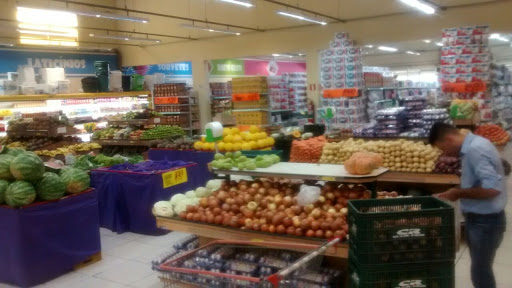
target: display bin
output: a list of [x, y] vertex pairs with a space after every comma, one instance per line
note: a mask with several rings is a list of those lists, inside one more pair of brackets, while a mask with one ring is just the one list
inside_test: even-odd
[[[166, 233], [165, 231], [157, 228], [155, 217], [152, 214], [152, 209], [154, 204], [159, 201], [168, 201], [174, 195], [178, 193], [184, 193], [204, 185], [209, 178], [202, 174], [199, 166], [195, 163], [188, 163], [184, 162], [184, 165], [163, 171], [142, 172], [115, 171], [104, 168], [91, 170], [91, 186], [98, 190], [100, 226], [118, 233], [130, 232], [148, 235], [156, 235]], [[165, 187], [164, 179], [169, 172], [183, 168], [186, 169], [186, 181], [169, 187]]]
[[455, 272], [453, 261], [447, 261], [439, 262], [434, 264], [430, 263], [414, 264], [399, 264], [381, 265], [365, 266], [360, 264], [350, 254], [349, 259], [349, 288], [414, 288], [418, 287], [433, 288], [455, 288]]
[[170, 161], [174, 161], [179, 160], [183, 161], [196, 163], [199, 167], [200, 173], [197, 177], [202, 177], [208, 180], [213, 179], [214, 177], [213, 173], [210, 172], [208, 168], [208, 164], [214, 160], [214, 152], [201, 151], [189, 150], [179, 150], [159, 148], [151, 148], [148, 152], [148, 156], [149, 160], [158, 161], [165, 160]]
[[0, 206], [0, 282], [23, 287], [30, 287], [38, 285], [72, 271], [74, 267], [91, 259], [101, 253], [97, 193], [93, 188], [78, 194], [69, 195], [54, 201], [39, 202], [18, 208]]
[[349, 232], [349, 239], [350, 249], [359, 262], [364, 265], [375, 264], [404, 263], [453, 260], [455, 256], [455, 239], [454, 210], [452, 206], [436, 198], [430, 197], [413, 197], [411, 198], [404, 198], [369, 200], [357, 200], [349, 201], [348, 208], [349, 212], [348, 221], [350, 227]]

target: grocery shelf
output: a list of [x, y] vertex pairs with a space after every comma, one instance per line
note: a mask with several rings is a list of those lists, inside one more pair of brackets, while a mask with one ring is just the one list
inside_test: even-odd
[[274, 110], [270, 110], [268, 111], [272, 113], [285, 112], [290, 112], [293, 110], [291, 109], [278, 109]]
[[0, 96], [0, 102], [25, 101], [50, 100], [81, 99], [109, 98], [131, 97], [144, 96], [150, 95], [150, 91], [130, 91], [128, 92], [115, 92], [93, 93], [84, 93], [62, 94], [51, 94], [29, 95], [4, 95]]
[[110, 125], [136, 125], [140, 126], [145, 125], [169, 125], [159, 117], [153, 117], [155, 118], [143, 119], [139, 119], [119, 120], [109, 120], [108, 123]]
[[32, 137], [36, 136], [45, 137], [51, 137], [66, 136], [75, 135], [78, 133], [73, 129], [67, 129], [70, 127], [65, 126], [63, 127], [58, 127], [52, 128], [48, 130], [36, 130], [14, 131], [7, 131], [7, 136], [12, 137]]
[[[326, 243], [325, 239], [312, 238], [292, 236], [280, 234], [274, 234], [249, 230], [245, 230], [217, 225], [195, 222], [172, 218], [156, 217], [157, 227], [173, 231], [195, 234], [201, 237], [225, 240], [265, 242], [274, 242], [291, 243], [319, 245]], [[348, 243], [342, 243], [327, 250], [325, 255], [343, 258], [348, 258]]]
[[232, 99], [232, 96], [212, 96], [211, 99]]
[[149, 144], [150, 140], [140, 140], [120, 139], [92, 139], [91, 141], [99, 144], [102, 146], [149, 146]]
[[163, 115], [181, 115], [179, 114], [187, 115], [191, 113], [189, 112], [162, 112], [156, 111], [159, 113]]
[[266, 109], [260, 108], [257, 108], [253, 109], [233, 109], [232, 112], [248, 112], [263, 111], [269, 111]]
[[313, 180], [324, 181], [331, 181], [351, 183], [367, 183], [377, 181], [388, 170], [385, 168], [378, 168], [368, 175], [352, 175], [347, 173], [343, 165], [304, 163], [281, 162], [266, 168], [258, 168], [255, 170], [246, 170], [242, 171], [238, 170], [229, 170], [213, 169], [213, 173], [227, 175], [239, 175], [261, 177], [277, 177], [293, 179]]
[[427, 184], [450, 185], [460, 185], [460, 179], [457, 175], [451, 174], [425, 173], [394, 172], [390, 171], [379, 177], [378, 182], [390, 182], [413, 183]]

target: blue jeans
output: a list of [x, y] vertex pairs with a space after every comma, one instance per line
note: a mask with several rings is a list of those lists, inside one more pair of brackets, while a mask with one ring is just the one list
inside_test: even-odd
[[496, 252], [502, 241], [506, 226], [506, 221], [505, 212], [495, 214], [483, 215], [469, 213], [465, 214], [466, 222], [466, 238], [471, 258], [471, 276], [473, 284], [475, 288], [496, 288], [496, 284], [493, 269], [493, 264]]

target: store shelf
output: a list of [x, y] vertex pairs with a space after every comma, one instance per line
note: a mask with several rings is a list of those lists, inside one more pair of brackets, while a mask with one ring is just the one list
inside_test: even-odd
[[211, 99], [215, 99], [219, 100], [226, 99], [232, 99], [232, 96], [212, 96]]
[[167, 123], [165, 120], [165, 118], [163, 119], [159, 117], [153, 117], [155, 118], [145, 119], [140, 119], [120, 120], [110, 120], [109, 119], [108, 124], [112, 126], [116, 125], [120, 126], [127, 125], [125, 126], [132, 125], [136, 126], [149, 125], [167, 125]]
[[412, 183], [428, 184], [449, 185], [460, 185], [460, 179], [457, 175], [449, 174], [425, 173], [416, 173], [398, 172], [394, 172], [390, 171], [379, 177], [378, 182], [389, 182]]
[[238, 170], [225, 170], [213, 169], [213, 173], [217, 174], [232, 175], [239, 175], [261, 177], [277, 177], [293, 179], [313, 180], [324, 181], [331, 181], [351, 183], [365, 183], [377, 181], [388, 170], [385, 168], [378, 168], [368, 175], [352, 175], [347, 173], [343, 165], [324, 164], [302, 163], [281, 162], [266, 168], [258, 168], [255, 170], [246, 170], [242, 171]]
[[0, 96], [0, 102], [26, 101], [49, 100], [55, 100], [62, 99], [60, 100], [71, 99], [84, 99], [107, 98], [134, 97], [141, 96], [146, 96], [150, 94], [150, 91], [130, 91], [128, 92], [117, 92], [95, 93], [85, 93], [63, 94], [52, 94], [30, 95], [6, 95]]
[[268, 112], [268, 110], [267, 109], [257, 108], [255, 109], [233, 109], [232, 112], [251, 112], [260, 111], [264, 111]]
[[75, 135], [77, 134], [76, 130], [66, 126], [64, 127], [56, 127], [49, 130], [36, 130], [14, 131], [7, 131], [7, 135], [10, 137], [32, 137], [36, 136], [41, 137], [51, 137], [66, 136]]
[[149, 146], [149, 140], [139, 140], [119, 139], [92, 139], [92, 142], [96, 142], [102, 146]]
[[278, 109], [274, 110], [269, 110], [269, 112], [273, 113], [286, 112], [290, 112], [293, 110], [291, 109]]
[[160, 112], [156, 111], [159, 113], [163, 115], [187, 115], [191, 113], [189, 112]]
[[[244, 230], [237, 228], [233, 228], [221, 226], [182, 220], [173, 218], [156, 217], [157, 227], [173, 231], [195, 234], [201, 237], [225, 240], [267, 242], [279, 242], [303, 244], [311, 244], [316, 245], [325, 243], [326, 239], [320, 239], [300, 237], [277, 234], [273, 234], [248, 230]], [[326, 251], [326, 255], [342, 258], [348, 258], [348, 243], [342, 243]]]

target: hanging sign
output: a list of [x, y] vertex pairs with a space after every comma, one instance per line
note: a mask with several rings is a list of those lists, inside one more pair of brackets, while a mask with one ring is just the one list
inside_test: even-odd
[[155, 97], [154, 101], [156, 105], [157, 104], [179, 104], [179, 98], [177, 97]]
[[357, 88], [346, 88], [344, 89], [327, 89], [323, 90], [323, 97], [326, 98], [332, 98], [351, 97], [356, 97], [360, 94]]
[[459, 83], [443, 83], [442, 86], [442, 91], [446, 93], [470, 93], [485, 92], [487, 88], [485, 82], [483, 82], [477, 81], [479, 82]]
[[232, 100], [235, 102], [242, 101], [259, 101], [260, 97], [260, 94], [258, 93], [241, 93], [237, 94], [233, 94], [232, 96]]
[[179, 169], [173, 170], [162, 174], [163, 182], [163, 188], [167, 188], [170, 187], [187, 182], [188, 181], [188, 177], [186, 168], [181, 168]]

